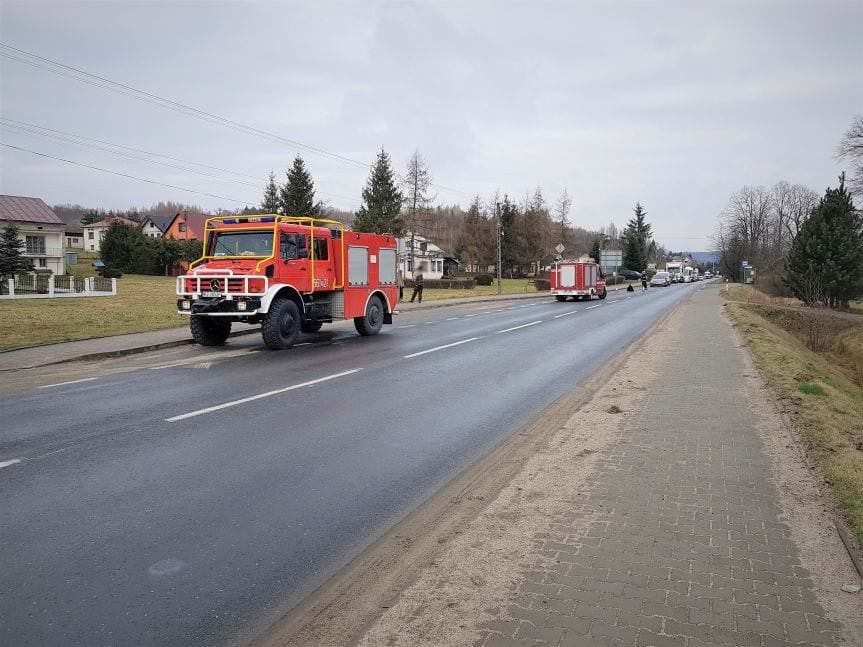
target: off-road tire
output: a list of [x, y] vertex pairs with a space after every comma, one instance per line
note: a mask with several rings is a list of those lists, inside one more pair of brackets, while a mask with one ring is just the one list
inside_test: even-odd
[[281, 350], [289, 348], [295, 343], [302, 326], [302, 318], [298, 307], [290, 298], [278, 297], [272, 301], [268, 313], [262, 318], [261, 330], [264, 343], [269, 348], [275, 350]]
[[372, 336], [378, 334], [382, 328], [385, 311], [381, 298], [376, 295], [371, 297], [367, 305], [365, 317], [354, 317], [355, 327], [358, 333], [363, 336]]
[[556, 300], [559, 302], [564, 302], [567, 300], [567, 296], [563, 295], [556, 295]]
[[193, 315], [190, 319], [190, 331], [195, 342], [203, 346], [216, 346], [224, 344], [230, 333], [231, 329], [231, 321], [224, 318]]
[[323, 322], [312, 320], [307, 320], [303, 322], [301, 329], [302, 333], [316, 333], [322, 328]]
[[607, 297], [607, 290], [603, 290], [603, 291], [599, 296], [600, 299], [603, 300]]

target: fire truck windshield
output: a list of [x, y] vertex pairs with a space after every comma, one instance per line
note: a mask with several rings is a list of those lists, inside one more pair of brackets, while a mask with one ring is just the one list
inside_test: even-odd
[[273, 231], [233, 231], [229, 232], [216, 232], [208, 246], [208, 255], [217, 257], [222, 256], [255, 256], [266, 257], [272, 254]]

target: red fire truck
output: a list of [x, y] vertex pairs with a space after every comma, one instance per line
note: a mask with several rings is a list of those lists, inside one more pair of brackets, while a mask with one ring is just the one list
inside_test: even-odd
[[300, 332], [317, 332], [324, 323], [353, 318], [357, 332], [365, 336], [376, 335], [384, 324], [390, 324], [398, 299], [397, 272], [398, 256], [396, 239], [392, 236], [347, 231], [338, 221], [302, 217], [260, 216], [212, 217], [206, 221], [202, 257], [191, 264], [189, 272], [177, 278], [178, 312], [190, 316], [191, 333], [195, 341], [205, 346], [220, 345], [227, 339], [233, 321], [260, 323], [264, 342], [271, 349], [285, 349], [294, 344]]
[[604, 300], [607, 296], [606, 285], [599, 265], [591, 259], [587, 260], [565, 260], [556, 262], [551, 270], [551, 292], [561, 303], [571, 297], [575, 300], [591, 300], [594, 295]]

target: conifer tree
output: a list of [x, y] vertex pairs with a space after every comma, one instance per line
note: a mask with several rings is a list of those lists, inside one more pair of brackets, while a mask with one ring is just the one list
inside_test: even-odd
[[593, 242], [590, 254], [593, 259], [598, 263], [600, 262], [600, 253], [601, 249], [600, 245], [600, 241], [597, 237]]
[[11, 224], [7, 224], [0, 235], [0, 277], [9, 277], [13, 275], [17, 272], [26, 271], [32, 268], [32, 261], [23, 255], [24, 241], [18, 237], [18, 228]]
[[403, 197], [397, 186], [389, 155], [382, 148], [377, 155], [376, 162], [371, 170], [365, 187], [362, 192], [363, 203], [355, 215], [353, 223], [353, 229], [362, 232], [387, 233], [399, 236], [403, 231], [403, 223], [400, 217], [400, 213], [403, 202]]
[[264, 213], [276, 214], [281, 212], [280, 188], [275, 179], [275, 174], [271, 171], [268, 182], [265, 188], [263, 199], [261, 203], [261, 207]]
[[648, 252], [652, 237], [652, 227], [646, 221], [647, 212], [640, 203], [636, 201], [634, 216], [629, 222], [623, 233], [623, 265], [628, 269], [636, 271], [643, 271], [646, 267], [648, 260]]
[[855, 208], [851, 197], [845, 185], [845, 176], [843, 172], [837, 189], [827, 189], [826, 193], [803, 226], [794, 240], [786, 267], [786, 282], [794, 294], [808, 305], [824, 305], [836, 308], [846, 309], [850, 301], [863, 296], [863, 216]]
[[316, 216], [320, 210], [320, 204], [315, 203], [314, 183], [311, 175], [307, 169], [302, 158], [298, 154], [287, 174], [287, 182], [280, 190], [281, 214], [288, 216]]

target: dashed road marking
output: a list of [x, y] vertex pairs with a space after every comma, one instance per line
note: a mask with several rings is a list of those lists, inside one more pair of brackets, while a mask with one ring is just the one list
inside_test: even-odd
[[467, 339], [436, 347], [422, 351], [410, 354], [404, 356], [404, 358], [411, 358], [423, 355], [445, 349], [471, 342], [479, 339], [482, 337], [473, 337]]
[[98, 379], [97, 377], [88, 377], [90, 378], [85, 378], [68, 381], [40, 386], [36, 388], [42, 389], [56, 387], [85, 382], [92, 381]]
[[559, 314], [554, 316], [553, 318], [555, 319], [567, 316], [571, 314], [576, 313], [579, 311], [577, 310], [570, 310], [570, 311]]
[[411, 325], [406, 325], [398, 326], [399, 329], [403, 329], [415, 327], [418, 324], [409, 324]]
[[598, 305], [589, 306], [586, 308], [585, 309], [587, 310], [600, 307], [603, 304], [596, 304]]
[[446, 321], [451, 321], [460, 319], [460, 317], [449, 317], [451, 318], [447, 318]]
[[175, 422], [193, 417], [202, 415], [227, 408], [291, 391], [315, 385], [324, 382], [356, 373], [363, 369], [357, 368], [290, 386], [247, 397], [183, 414], [164, 419], [168, 422]]
[[2, 468], [21, 463], [23, 459], [17, 458], [5, 461], [0, 462], [0, 468]]
[[532, 322], [513, 327], [498, 331], [496, 331], [496, 334], [499, 334], [513, 331], [533, 326], [542, 323], [542, 320], [538, 320], [533, 322]]

